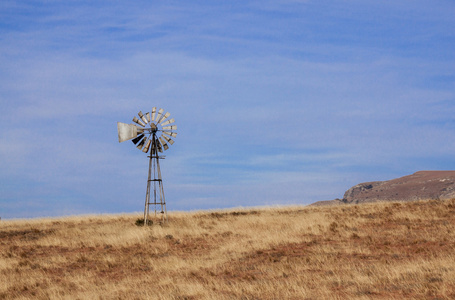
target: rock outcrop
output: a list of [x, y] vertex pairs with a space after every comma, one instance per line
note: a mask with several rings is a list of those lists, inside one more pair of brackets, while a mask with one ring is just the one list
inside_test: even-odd
[[355, 204], [382, 201], [409, 201], [435, 199], [443, 200], [455, 198], [455, 171], [419, 171], [414, 174], [386, 181], [378, 181], [361, 183], [354, 186], [347, 190], [342, 199], [338, 199], [325, 201], [321, 201], [311, 204], [313, 206], [338, 205], [343, 204]]
[[455, 171], [419, 171], [414, 174], [386, 181], [380, 181], [361, 183], [347, 190], [341, 202], [354, 204], [361, 203], [381, 201], [408, 201], [434, 199], [450, 199], [455, 198]]

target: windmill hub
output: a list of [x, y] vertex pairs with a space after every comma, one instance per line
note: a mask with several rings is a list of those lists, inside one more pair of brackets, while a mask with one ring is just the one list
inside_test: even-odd
[[[170, 113], [168, 112], [164, 114], [164, 109], [157, 110], [155, 106], [151, 112], [144, 114], [140, 111], [138, 114], [139, 118], [135, 116], [133, 119], [134, 124], [126, 124], [121, 122], [117, 122], [119, 143], [130, 139], [135, 144], [137, 148], [145, 153], [150, 153], [149, 158], [149, 167], [144, 214], [144, 225], [149, 224], [149, 209], [150, 205], [155, 205], [155, 217], [158, 209], [162, 216], [163, 223], [167, 220], [166, 205], [159, 161], [164, 156], [159, 156], [158, 153], [168, 149], [174, 142], [171, 138], [175, 138], [177, 134], [176, 130], [177, 126], [172, 123], [176, 122], [173, 118], [169, 119]], [[151, 197], [151, 190], [153, 184], [153, 203]], [[161, 136], [157, 137], [160, 130]], [[157, 129], [160, 124], [161, 130]]]

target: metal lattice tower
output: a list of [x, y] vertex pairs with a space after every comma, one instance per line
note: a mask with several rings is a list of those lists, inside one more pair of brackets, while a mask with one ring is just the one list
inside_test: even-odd
[[[164, 159], [164, 156], [159, 156], [159, 147], [158, 149], [159, 142], [156, 136], [156, 132], [152, 132], [152, 137], [151, 152], [149, 158], [149, 168], [147, 184], [147, 189], [145, 202], [144, 215], [144, 221], [146, 225], [148, 221], [150, 213], [150, 205], [154, 205], [155, 218], [157, 214], [157, 208], [159, 209], [159, 213], [163, 216], [161, 218], [162, 222], [167, 222], [167, 214], [165, 198], [160, 166], [159, 161], [160, 159]], [[153, 184], [153, 202], [150, 201], [152, 200], [151, 193], [151, 187]]]
[[[149, 165], [144, 213], [144, 225], [151, 223], [150, 206], [153, 206], [155, 218], [157, 217], [157, 210], [160, 215], [161, 222], [167, 222], [167, 215], [166, 204], [159, 160], [166, 157], [158, 155], [169, 148], [169, 144], [171, 145], [175, 142], [170, 137], [176, 137], [176, 133], [177, 125], [172, 125], [175, 121], [173, 118], [168, 120], [170, 113], [163, 114], [163, 109], [156, 110], [155, 106], [150, 113], [143, 114], [141, 111], [138, 113], [139, 119], [134, 116], [133, 121], [138, 125], [118, 122], [118, 129], [119, 143], [131, 139], [138, 149], [149, 154]], [[152, 186], [153, 188], [153, 198], [152, 195]], [[159, 133], [162, 136], [158, 137]]]

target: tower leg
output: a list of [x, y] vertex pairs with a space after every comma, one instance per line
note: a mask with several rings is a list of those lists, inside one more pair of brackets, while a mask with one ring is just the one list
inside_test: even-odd
[[159, 206], [160, 204], [160, 211], [162, 223], [167, 221], [167, 215], [166, 204], [165, 200], [164, 189], [162, 180], [160, 167], [159, 162], [159, 158], [157, 158], [157, 166], [156, 170], [157, 170], [158, 183], [159, 187], [159, 191], [160, 197], [159, 196], [160, 201]]
[[150, 193], [151, 189], [151, 185], [152, 179], [151, 180], [152, 169], [153, 159], [152, 157], [153, 155], [150, 156], [149, 164], [149, 168], [147, 184], [146, 196], [145, 200], [144, 217], [144, 226], [148, 224], [149, 220], [149, 205], [151, 196]]

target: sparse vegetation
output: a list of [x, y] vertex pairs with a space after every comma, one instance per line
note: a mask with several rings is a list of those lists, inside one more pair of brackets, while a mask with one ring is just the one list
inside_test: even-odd
[[0, 221], [0, 299], [253, 299], [455, 299], [455, 200], [333, 206], [329, 207], [291, 207], [182, 213], [169, 213], [169, 225], [136, 226], [137, 215], [95, 216], [5, 221]]
[[[135, 223], [138, 226], [144, 226], [144, 218], [138, 218]], [[152, 226], [153, 224], [153, 220], [147, 220], [147, 224], [148, 226]]]

